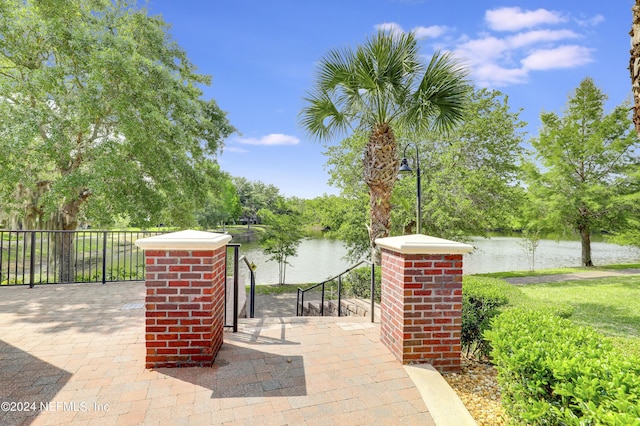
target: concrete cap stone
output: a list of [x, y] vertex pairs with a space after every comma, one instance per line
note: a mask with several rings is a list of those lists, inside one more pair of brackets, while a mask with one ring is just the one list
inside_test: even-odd
[[215, 250], [227, 244], [232, 239], [231, 235], [193, 230], [185, 230], [177, 232], [165, 234], [139, 239], [134, 243], [139, 247], [145, 250], [170, 250], [174, 249], [191, 250]]
[[475, 248], [471, 245], [421, 234], [413, 234], [393, 237], [381, 238], [376, 239], [375, 242], [378, 247], [387, 249], [404, 254], [462, 254], [470, 252]]

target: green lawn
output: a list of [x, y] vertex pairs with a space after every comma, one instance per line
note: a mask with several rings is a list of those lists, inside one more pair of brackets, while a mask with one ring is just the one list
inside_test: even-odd
[[511, 303], [518, 305], [538, 306], [543, 305], [569, 305], [574, 309], [569, 319], [580, 325], [591, 326], [606, 336], [610, 337], [616, 347], [627, 353], [633, 353], [640, 357], [640, 310], [638, 306], [640, 299], [640, 276], [620, 276], [605, 278], [520, 286], [523, 297], [514, 297]]
[[478, 276], [496, 278], [513, 278], [533, 276], [555, 275], [558, 274], [573, 273], [588, 270], [588, 268], [577, 267], [573, 268], [565, 268], [547, 269], [531, 271], [516, 271], [498, 272], [488, 273], [474, 274]]
[[590, 267], [592, 268], [582, 267], [564, 268], [546, 269], [531, 271], [514, 271], [477, 274], [475, 275], [497, 278], [509, 278], [533, 276], [539, 276], [572, 273], [596, 270], [616, 270], [634, 268], [640, 268], [640, 264], [616, 264], [612, 265], [608, 265], [600, 267]]
[[[292, 293], [296, 293], [298, 288], [306, 289], [313, 284], [304, 284], [300, 285], [296, 284], [295, 285], [287, 284], [282, 285], [276, 284], [270, 285], [256, 285], [255, 290], [256, 294], [275, 294]], [[250, 286], [246, 286], [247, 295], [250, 291]]]

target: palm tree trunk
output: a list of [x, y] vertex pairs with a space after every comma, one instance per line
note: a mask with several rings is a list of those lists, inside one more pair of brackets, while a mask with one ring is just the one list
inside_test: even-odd
[[636, 131], [640, 136], [640, 0], [636, 0], [636, 4], [632, 8], [633, 15], [631, 32], [630, 30], [631, 39], [630, 62], [629, 67], [631, 78], [633, 96], [634, 100], [633, 113], [633, 121], [635, 125]]
[[373, 129], [365, 149], [364, 158], [364, 180], [369, 188], [370, 204], [370, 220], [369, 231], [370, 245], [372, 252], [372, 261], [380, 264], [380, 254], [375, 245], [375, 239], [389, 236], [390, 224], [392, 190], [397, 178], [398, 169], [397, 146], [394, 134], [391, 128], [387, 124], [377, 126]]

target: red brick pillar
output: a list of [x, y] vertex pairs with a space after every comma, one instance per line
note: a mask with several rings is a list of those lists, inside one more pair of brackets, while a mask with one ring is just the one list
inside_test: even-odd
[[460, 371], [462, 296], [462, 271], [463, 267], [462, 254], [472, 250], [473, 246], [423, 235], [404, 236], [377, 239], [376, 243], [382, 250], [381, 325], [381, 341], [403, 364], [422, 363], [429, 363], [441, 372]]
[[146, 333], [146, 368], [173, 367], [211, 366], [222, 344], [223, 337], [225, 293], [225, 263], [226, 245], [232, 238], [228, 235], [188, 230], [136, 240], [136, 245], [145, 250], [146, 275]]

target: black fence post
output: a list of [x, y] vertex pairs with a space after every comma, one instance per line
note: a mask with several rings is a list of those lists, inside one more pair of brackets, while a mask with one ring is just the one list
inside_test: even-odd
[[233, 300], [233, 333], [237, 332], [238, 328], [238, 298], [239, 276], [239, 247], [237, 244], [234, 248], [234, 277]]
[[251, 299], [250, 302], [250, 318], [254, 318], [255, 312], [255, 284], [256, 286], [255, 279], [255, 272], [250, 268], [251, 269], [250, 276], [251, 281], [250, 294]]
[[[2, 284], [3, 278], [4, 277], [3, 272], [3, 257], [2, 255], [3, 251], [4, 235], [4, 231], [0, 231], [0, 285]], [[8, 273], [7, 275], [7, 280], [8, 278]]]
[[31, 244], [30, 251], [30, 272], [29, 287], [34, 289], [35, 273], [35, 256], [36, 248], [35, 244], [36, 240], [36, 232], [31, 230], [31, 234], [30, 243]]
[[102, 256], [103, 254], [102, 263], [102, 284], [104, 285], [106, 282], [106, 276], [107, 250], [107, 231], [103, 231], [103, 235]]
[[342, 278], [341, 280], [342, 275], [341, 274], [338, 278], [338, 317], [342, 316], [341, 315], [341, 292]]
[[372, 263], [371, 268], [371, 321], [373, 324], [374, 320], [375, 298], [375, 263]]

